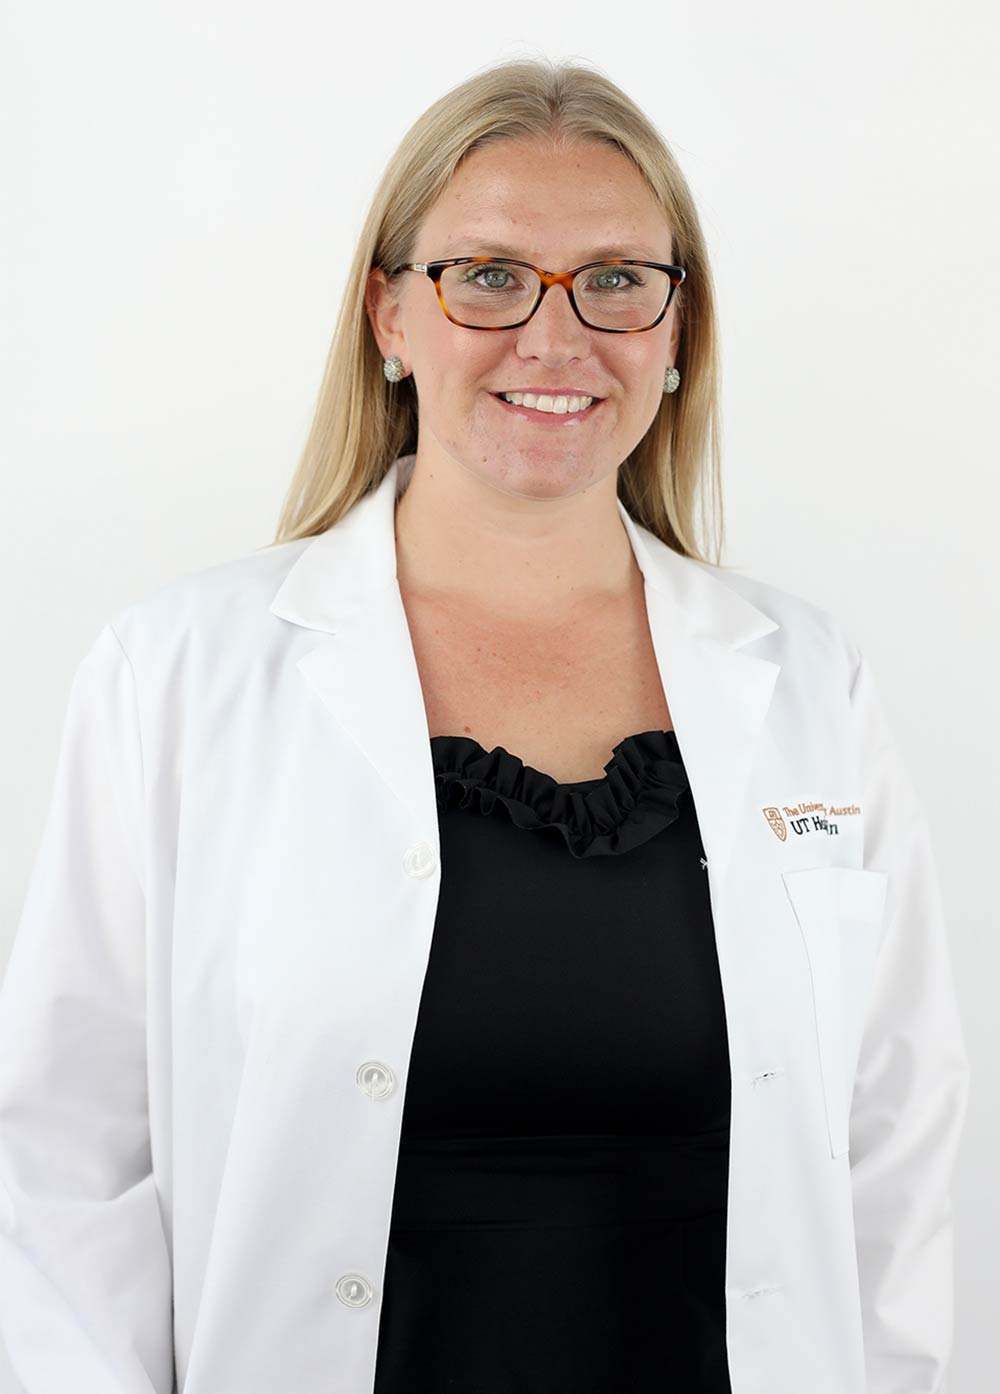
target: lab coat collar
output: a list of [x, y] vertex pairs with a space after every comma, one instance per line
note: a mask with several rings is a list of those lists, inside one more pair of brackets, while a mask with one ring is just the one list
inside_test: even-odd
[[[373, 592], [392, 588], [396, 579], [394, 512], [396, 500], [406, 487], [415, 462], [414, 454], [398, 456], [374, 490], [361, 498], [335, 525], [314, 537], [287, 574], [270, 607], [275, 615], [307, 628], [336, 632], [349, 618], [355, 606], [368, 604]], [[662, 594], [690, 633], [707, 636], [728, 648], [738, 648], [779, 628], [773, 619], [715, 577], [707, 566], [680, 555], [632, 518], [619, 497], [616, 505], [646, 584]]]
[[[379, 483], [332, 526], [307, 543], [269, 605], [273, 615], [327, 636], [297, 661], [299, 671], [395, 794], [412, 807], [425, 831], [436, 826], [435, 793], [423, 694], [396, 574], [394, 505], [409, 479], [415, 456], [398, 456]], [[777, 622], [730, 586], [706, 564], [680, 555], [632, 518], [619, 498], [618, 509], [644, 581], [649, 628], [664, 690], [698, 810], [702, 837], [710, 864], [720, 876], [732, 851], [739, 797], [747, 783], [780, 665], [749, 652], [749, 646], [779, 628]]]

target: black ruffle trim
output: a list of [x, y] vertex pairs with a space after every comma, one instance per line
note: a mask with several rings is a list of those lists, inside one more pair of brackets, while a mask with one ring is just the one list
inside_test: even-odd
[[674, 731], [653, 730], [629, 735], [615, 746], [602, 778], [562, 784], [499, 746], [488, 752], [472, 737], [442, 734], [431, 738], [438, 808], [471, 806], [488, 816], [500, 802], [516, 826], [528, 830], [557, 827], [574, 857], [622, 854], [650, 838], [679, 818], [679, 799], [689, 785]]

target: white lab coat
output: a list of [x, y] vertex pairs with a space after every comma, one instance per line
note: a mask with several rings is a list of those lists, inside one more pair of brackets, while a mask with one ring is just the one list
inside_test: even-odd
[[[425, 706], [395, 572], [393, 502], [413, 463], [410, 455], [331, 529], [174, 580], [107, 622], [73, 677], [52, 801], [0, 997], [0, 1331], [23, 1394], [371, 1394], [406, 1074], [441, 883], [437, 812]], [[726, 1275], [727, 1338], [733, 1394], [943, 1394], [952, 1334], [952, 1177], [970, 1082], [927, 823], [890, 737], [868, 663], [829, 612], [776, 587], [679, 556], [618, 507], [644, 581], [649, 627], [703, 836], [726, 1014], [732, 1079]]]

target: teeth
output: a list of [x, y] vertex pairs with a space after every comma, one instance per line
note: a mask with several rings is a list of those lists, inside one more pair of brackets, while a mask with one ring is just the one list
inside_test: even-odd
[[563, 395], [553, 398], [551, 395], [513, 392], [505, 392], [501, 394], [508, 402], [533, 408], [541, 411], [560, 414], [582, 410], [589, 406], [594, 400], [591, 396], [567, 396]]

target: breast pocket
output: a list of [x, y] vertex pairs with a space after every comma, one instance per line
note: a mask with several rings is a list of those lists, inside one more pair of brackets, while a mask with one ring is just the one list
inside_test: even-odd
[[819, 1057], [832, 1157], [848, 1152], [851, 1096], [877, 957], [882, 940], [888, 873], [847, 867], [826, 866], [781, 872], [805, 944], [811, 976]]

